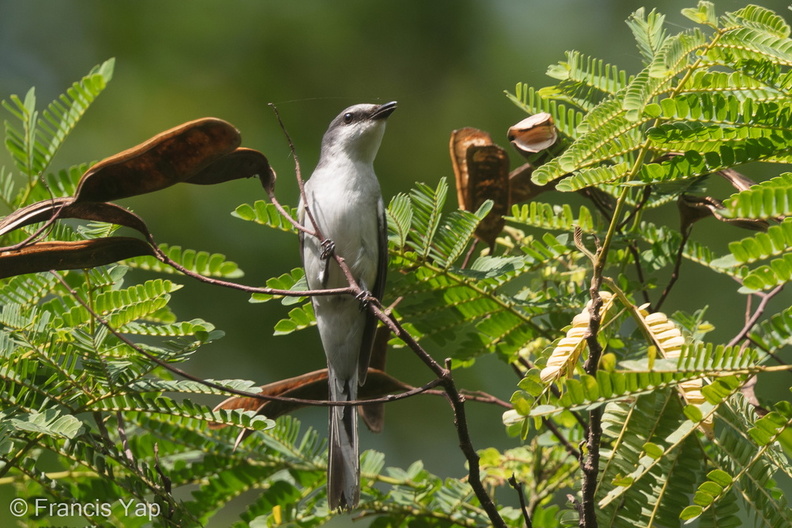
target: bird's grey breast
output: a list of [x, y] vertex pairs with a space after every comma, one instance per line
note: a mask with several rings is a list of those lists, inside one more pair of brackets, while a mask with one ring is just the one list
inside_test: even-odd
[[[379, 185], [371, 166], [361, 167], [355, 164], [323, 165], [317, 168], [305, 187], [307, 202], [322, 234], [335, 243], [335, 253], [345, 259], [356, 279], [364, 282], [366, 287], [371, 287], [376, 277], [379, 237], [378, 205], [381, 200]], [[330, 266], [330, 275], [324, 283], [324, 288], [343, 287], [348, 284], [336, 266]], [[313, 276], [306, 277], [312, 288], [317, 286], [323, 269], [305, 271]], [[312, 251], [321, 252], [318, 241], [309, 236], [306, 240]], [[350, 177], [340, 172], [352, 170], [355, 174]]]

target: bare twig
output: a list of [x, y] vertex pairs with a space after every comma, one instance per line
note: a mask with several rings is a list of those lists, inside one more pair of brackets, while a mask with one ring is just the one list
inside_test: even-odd
[[500, 406], [507, 409], [512, 409], [513, 405], [490, 394], [480, 391], [469, 391], [461, 388], [460, 392], [466, 399], [483, 403], [488, 403]]
[[234, 289], [248, 293], [254, 293], [283, 296], [299, 297], [321, 295], [336, 295], [351, 294], [355, 291], [350, 287], [315, 290], [285, 290], [263, 287], [258, 287], [248, 286], [224, 280], [212, 278], [190, 270], [171, 259], [154, 244], [152, 244], [157, 259], [180, 272], [199, 281], [212, 285]]
[[639, 202], [635, 206], [632, 210], [619, 225], [617, 228], [619, 231], [630, 223], [630, 222], [643, 208], [646, 204], [648, 200], [651, 196], [652, 186], [650, 185], [646, 185], [643, 190], [643, 193]]
[[692, 225], [683, 230], [681, 242], [676, 256], [673, 269], [669, 281], [662, 292], [656, 304], [653, 309], [653, 311], [659, 311], [666, 299], [672, 288], [678, 279], [684, 252], [684, 249], [692, 231]]
[[640, 254], [638, 249], [634, 243], [630, 243], [626, 246], [632, 256], [635, 265], [638, 282], [641, 284], [641, 292], [644, 302], [650, 305], [651, 301], [646, 286], [646, 281], [640, 259]]
[[304, 181], [302, 175], [298, 157], [296, 153], [296, 148], [289, 133], [285, 126], [285, 125], [280, 116], [277, 106], [273, 103], [267, 103], [273, 111], [281, 129], [289, 145], [290, 151], [295, 163], [295, 175], [301, 190], [301, 196], [303, 196], [302, 190], [303, 190]]
[[783, 284], [778, 286], [766, 293], [759, 293], [757, 294], [761, 299], [753, 314], [749, 317], [744, 326], [729, 342], [726, 346], [734, 346], [747, 337], [747, 336], [759, 319], [764, 313], [770, 300], [779, 293], [780, 293], [784, 286]]
[[[461, 267], [463, 269], [467, 268], [470, 260], [475, 252], [478, 241], [474, 239], [462, 262]], [[492, 253], [492, 251], [489, 252]]]
[[310, 233], [305, 227], [294, 222], [281, 206], [279, 202], [275, 199], [272, 188], [268, 188], [267, 192], [272, 202], [281, 213], [300, 230], [304, 232], [309, 233], [316, 237], [320, 242], [324, 242], [326, 239], [322, 234], [309, 205], [306, 198], [304, 187], [304, 181], [302, 174], [298, 156], [296, 152], [296, 148], [288, 131], [280, 116], [278, 109], [274, 103], [267, 103], [272, 108], [281, 129], [288, 143], [295, 167], [295, 176], [298, 183], [300, 198], [306, 215], [313, 226], [314, 232]]
[[518, 497], [522, 513], [526, 528], [533, 528], [532, 522], [525, 502], [525, 498], [523, 490], [523, 484], [517, 481], [515, 475], [513, 474], [508, 480], [508, 482], [512, 488], [516, 490]]

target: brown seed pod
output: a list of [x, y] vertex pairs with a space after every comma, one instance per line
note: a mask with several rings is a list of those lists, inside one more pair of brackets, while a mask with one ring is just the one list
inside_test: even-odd
[[186, 123], [161, 133], [145, 142], [101, 161], [89, 169], [82, 177], [75, 194], [75, 201], [105, 202], [156, 191], [180, 182], [189, 180], [216, 160], [234, 151], [242, 143], [239, 131], [229, 123], [215, 118], [204, 118]]
[[99, 266], [141, 255], [155, 255], [152, 247], [147, 243], [139, 239], [127, 237], [110, 237], [89, 240], [40, 242], [29, 245], [17, 250], [0, 252], [0, 278], [58, 269], [79, 269]]

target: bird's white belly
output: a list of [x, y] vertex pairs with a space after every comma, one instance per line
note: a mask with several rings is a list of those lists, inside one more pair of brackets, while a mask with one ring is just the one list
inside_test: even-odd
[[[371, 289], [376, 278], [378, 259], [378, 240], [377, 196], [357, 190], [348, 191], [335, 188], [319, 197], [309, 195], [308, 200], [313, 215], [323, 236], [333, 241], [336, 254], [343, 258], [352, 271], [353, 276], [362, 288]], [[311, 289], [347, 287], [348, 283], [337, 264], [331, 258], [329, 267], [326, 261], [315, 258], [307, 260], [306, 278]], [[305, 250], [319, 255], [323, 251], [316, 238], [306, 235], [305, 240]], [[305, 225], [311, 230], [310, 220], [305, 218]]]

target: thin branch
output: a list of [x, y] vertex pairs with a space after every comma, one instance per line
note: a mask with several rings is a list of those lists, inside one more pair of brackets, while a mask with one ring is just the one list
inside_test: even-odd
[[[123, 465], [131, 472], [137, 475], [154, 494], [160, 495], [160, 490], [156, 483], [150, 479], [148, 474], [142, 470], [140, 465], [136, 461], [133, 453], [129, 445], [122, 414], [119, 410], [115, 415], [117, 423], [116, 428], [122, 448], [119, 453], [118, 462]], [[95, 423], [99, 432], [99, 437], [106, 447], [112, 451], [116, 450], [115, 444], [106, 426], [102, 413], [94, 410], [93, 414]], [[170, 497], [166, 495], [168, 502], [170, 502]]]
[[640, 200], [631, 211], [619, 225], [617, 228], [619, 231], [630, 223], [630, 222], [643, 208], [651, 196], [652, 186], [650, 185], [646, 185], [643, 190], [643, 193]]
[[[496, 405], [508, 409], [514, 409], [512, 404], [487, 393], [479, 391], [468, 391], [464, 389], [460, 389], [460, 394], [467, 400]], [[552, 419], [545, 417], [541, 417], [543, 423], [567, 450], [568, 454], [572, 456], [576, 459], [580, 459], [580, 453], [569, 441], [562, 433], [558, 427]], [[436, 390], [427, 390], [424, 394], [439, 395], [445, 395], [444, 391]]]
[[734, 346], [747, 337], [748, 334], [764, 313], [770, 300], [783, 290], [784, 285], [782, 284], [777, 286], [769, 292], [765, 293], [757, 294], [761, 299], [754, 313], [749, 317], [744, 326], [729, 342], [726, 346]]
[[[470, 260], [475, 252], [478, 241], [477, 239], [474, 239], [462, 262], [461, 267], [463, 269], [467, 268]], [[490, 255], [492, 252], [490, 250]]]
[[315, 237], [319, 238], [320, 234], [318, 231], [311, 231], [294, 219], [291, 216], [279, 202], [274, 194], [273, 190], [270, 188], [266, 189], [269, 198], [271, 202], [276, 208], [281, 215], [299, 231]]
[[272, 109], [283, 133], [289, 145], [290, 151], [295, 163], [295, 175], [301, 191], [301, 198], [303, 195], [302, 190], [304, 183], [298, 157], [296, 153], [296, 148], [289, 133], [285, 126], [285, 125], [280, 116], [277, 106], [273, 103], [267, 103]]
[[473, 447], [467, 424], [465, 409], [465, 398], [456, 389], [450, 369], [450, 358], [446, 362], [445, 374], [443, 378], [446, 391], [453, 409], [460, 448], [468, 461], [468, 481], [481, 505], [495, 528], [506, 528], [506, 524], [500, 515], [495, 504], [483, 485], [480, 473], [480, 459], [476, 451]]
[[[754, 340], [750, 336], [746, 336], [745, 341], [749, 344], [765, 353], [777, 363], [782, 366], [789, 366], [789, 364], [775, 353], [771, 351], [760, 343]], [[792, 376], [792, 370], [788, 370], [788, 371]]]
[[542, 417], [543, 425], [556, 437], [566, 450], [568, 454], [578, 460], [581, 458], [581, 452], [573, 446], [558, 428], [554, 421], [546, 417]]
[[516, 490], [518, 497], [522, 513], [526, 528], [533, 528], [533, 527], [526, 504], [523, 489], [523, 484], [517, 481], [515, 475], [513, 474], [508, 480], [508, 482], [512, 488]]
[[350, 287], [314, 290], [286, 290], [263, 287], [248, 286], [224, 280], [212, 278], [190, 270], [169, 258], [165, 253], [158, 248], [156, 244], [152, 244], [157, 259], [180, 272], [199, 281], [212, 285], [234, 289], [248, 293], [255, 293], [281, 296], [298, 297], [322, 295], [334, 295], [355, 294], [354, 289]]
[[[296, 148], [275, 104], [273, 103], [267, 103], [272, 108], [281, 129], [288, 143], [295, 167], [295, 176], [299, 187], [300, 199], [302, 203], [305, 214], [309, 219], [315, 231], [311, 234], [322, 242], [326, 240], [321, 232], [317, 222], [314, 217], [307, 201], [304, 188], [304, 181], [302, 174], [298, 156], [296, 152]], [[274, 197], [273, 189], [270, 187], [267, 192], [272, 202], [281, 213], [295, 225], [291, 218], [283, 209]], [[297, 228], [305, 232], [309, 232], [303, 225]]]
[[631, 255], [632, 255], [636, 270], [638, 281], [641, 285], [641, 292], [644, 302], [644, 303], [651, 304], [651, 300], [646, 287], [646, 280], [640, 260], [640, 254], [638, 249], [634, 243], [628, 243], [627, 248]]
[[683, 230], [682, 238], [675, 260], [673, 269], [669, 281], [662, 292], [658, 301], [653, 308], [653, 311], [659, 311], [677, 280], [678, 280], [685, 247], [692, 231], [692, 225]]
[[171, 520], [175, 511], [175, 507], [174, 503], [175, 501], [172, 494], [172, 483], [170, 478], [163, 471], [160, 463], [159, 454], [158, 443], [154, 442], [154, 449], [155, 469], [162, 483], [162, 488], [163, 496], [167, 498], [168, 509], [165, 513], [164, 518]]
[[497, 405], [507, 409], [512, 409], [513, 405], [490, 394], [482, 391], [469, 391], [464, 389], [460, 389], [460, 393], [468, 400]]

